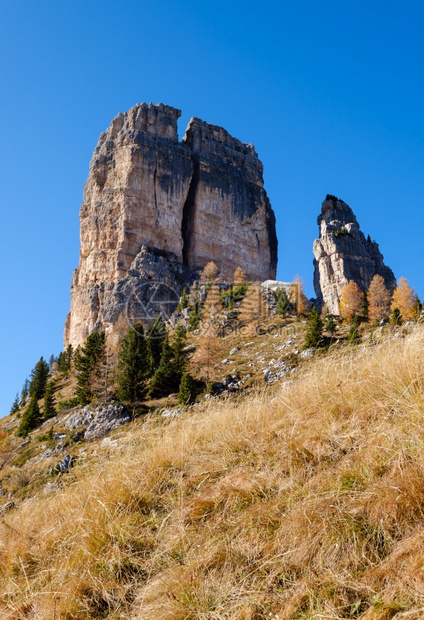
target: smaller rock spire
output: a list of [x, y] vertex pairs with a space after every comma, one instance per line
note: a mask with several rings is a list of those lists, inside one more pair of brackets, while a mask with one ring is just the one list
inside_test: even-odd
[[350, 280], [354, 280], [363, 291], [367, 290], [374, 275], [378, 274], [382, 276], [388, 289], [392, 292], [397, 284], [392, 270], [385, 265], [378, 244], [365, 237], [360, 228], [352, 209], [343, 201], [332, 195], [327, 195], [322, 205], [321, 213], [318, 218], [319, 238], [315, 240], [313, 247], [314, 257], [314, 286], [318, 304], [321, 308], [325, 303], [330, 313], [339, 315], [339, 303], [341, 292]]

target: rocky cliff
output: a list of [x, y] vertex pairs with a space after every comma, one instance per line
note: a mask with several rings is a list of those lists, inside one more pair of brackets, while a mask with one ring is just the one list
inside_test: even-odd
[[314, 257], [314, 286], [318, 304], [321, 308], [325, 303], [332, 314], [339, 314], [339, 301], [342, 290], [349, 280], [353, 280], [366, 292], [374, 275], [379, 274], [384, 278], [387, 287], [392, 291], [397, 284], [394, 275], [390, 268], [385, 265], [378, 244], [365, 237], [352, 210], [347, 204], [333, 196], [328, 195], [322, 204], [321, 214], [318, 218], [319, 238], [315, 240], [313, 247]]
[[240, 142], [221, 128], [192, 117], [181, 143], [178, 138], [177, 122], [181, 112], [169, 106], [143, 103], [116, 117], [106, 132], [101, 135], [90, 165], [90, 173], [84, 188], [84, 200], [80, 211], [81, 229], [80, 263], [73, 276], [71, 287], [71, 308], [65, 326], [65, 344], [79, 345], [93, 329], [104, 329], [108, 332], [121, 332], [134, 320], [150, 321], [157, 313], [168, 314], [176, 305], [181, 291], [210, 260], [219, 266], [223, 278], [231, 279], [235, 269], [240, 265], [251, 280], [275, 279], [277, 256], [275, 217], [263, 186], [262, 166], [252, 145]]

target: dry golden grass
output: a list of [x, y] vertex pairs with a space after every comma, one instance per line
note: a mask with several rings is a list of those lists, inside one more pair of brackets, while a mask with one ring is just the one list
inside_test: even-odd
[[20, 509], [6, 513], [0, 521], [0, 618], [5, 619], [132, 618], [142, 620], [265, 620], [362, 618], [368, 620], [424, 618], [424, 331], [419, 327], [405, 340], [392, 340], [373, 348], [360, 347], [317, 359], [306, 372], [271, 396], [266, 393], [233, 402], [216, 402], [193, 409], [168, 424], [151, 416], [147, 429], [137, 424], [119, 438], [121, 449], [101, 459], [102, 450], [76, 467], [63, 490], [21, 505]]

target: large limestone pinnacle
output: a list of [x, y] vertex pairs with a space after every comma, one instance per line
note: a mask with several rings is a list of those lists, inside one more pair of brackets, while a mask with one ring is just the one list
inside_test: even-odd
[[339, 314], [339, 302], [342, 290], [353, 279], [363, 291], [368, 290], [372, 278], [377, 274], [382, 276], [388, 289], [393, 291], [396, 285], [396, 281], [393, 273], [390, 268], [385, 265], [378, 244], [365, 237], [360, 228], [352, 209], [345, 203], [334, 196], [328, 195], [322, 204], [321, 214], [318, 218], [319, 238], [315, 240], [313, 247], [314, 259], [314, 286], [319, 308], [326, 304], [329, 312], [335, 315]]
[[262, 166], [252, 145], [240, 142], [223, 129], [192, 118], [182, 141], [178, 140], [177, 121], [182, 112], [170, 106], [142, 103], [116, 117], [100, 139], [92, 157], [89, 176], [84, 188], [84, 202], [80, 209], [81, 243], [79, 267], [75, 270], [71, 286], [71, 307], [65, 326], [64, 344], [78, 346], [92, 330], [104, 330], [117, 340], [131, 323], [140, 320], [147, 324], [160, 312], [166, 316], [175, 308], [181, 291], [210, 260], [220, 267], [222, 277], [230, 280], [236, 268], [240, 265], [251, 280], [275, 279], [277, 258], [275, 217], [263, 186]]

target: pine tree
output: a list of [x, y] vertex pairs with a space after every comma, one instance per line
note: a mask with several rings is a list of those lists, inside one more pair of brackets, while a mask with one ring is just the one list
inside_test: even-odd
[[159, 314], [147, 331], [146, 336], [146, 343], [149, 360], [149, 376], [152, 376], [159, 366], [162, 350], [163, 343], [167, 338], [167, 332], [165, 323], [162, 317]]
[[191, 308], [188, 326], [189, 331], [193, 331], [198, 328], [200, 322], [202, 317], [202, 314], [200, 309], [200, 305], [198, 301], [195, 301], [192, 306]]
[[56, 361], [57, 361], [55, 356], [52, 354], [49, 359], [49, 371], [51, 372], [53, 371], [53, 367]]
[[149, 375], [150, 367], [149, 355], [146, 342], [144, 335], [144, 330], [142, 324], [135, 324], [128, 330], [121, 343], [118, 359], [118, 397], [124, 401], [131, 403], [139, 402], [142, 398], [145, 391], [146, 379]]
[[56, 403], [54, 394], [55, 386], [53, 381], [49, 381], [47, 385], [44, 397], [44, 402], [43, 419], [48, 419], [54, 417], [57, 413], [55, 409], [55, 405]]
[[395, 326], [398, 326], [402, 324], [403, 320], [402, 321], [402, 316], [400, 311], [399, 308], [394, 308], [391, 315], [390, 320], [391, 324]]
[[193, 403], [195, 399], [196, 395], [195, 384], [193, 378], [189, 372], [185, 372], [182, 377], [179, 388], [178, 397], [178, 401], [180, 404], [187, 405]]
[[358, 316], [355, 315], [352, 320], [352, 323], [349, 332], [348, 337], [348, 341], [352, 344], [358, 344], [360, 340], [359, 332], [358, 329], [360, 321]]
[[28, 395], [29, 391], [29, 382], [28, 378], [26, 378], [24, 384], [22, 388], [20, 402], [21, 405], [24, 404], [25, 400]]
[[277, 314], [281, 315], [289, 313], [293, 311], [296, 305], [291, 301], [290, 302], [289, 296], [284, 288], [278, 288], [273, 294], [274, 299], [276, 302], [276, 310]]
[[105, 354], [105, 336], [104, 332], [92, 332], [87, 338], [84, 346], [75, 357], [75, 367], [77, 371], [77, 383], [76, 394], [80, 403], [84, 405], [89, 403], [98, 390], [100, 379], [100, 366]]
[[324, 318], [324, 331], [328, 332], [331, 334], [332, 338], [337, 328], [337, 324], [335, 320], [334, 319], [333, 315], [327, 312]]
[[368, 300], [369, 304], [368, 313], [369, 322], [379, 321], [385, 319], [389, 316], [391, 296], [389, 291], [385, 284], [384, 278], [380, 275], [376, 273], [371, 282], [368, 291]]
[[49, 367], [47, 362], [41, 357], [35, 366], [31, 373], [31, 378], [29, 388], [29, 393], [31, 397], [35, 396], [37, 400], [43, 397], [46, 387], [49, 374]]
[[171, 347], [170, 347], [167, 339], [162, 342], [161, 360], [158, 367], [154, 374], [150, 384], [149, 391], [149, 395], [168, 394], [175, 390], [175, 378], [173, 370], [172, 361], [173, 356]]
[[40, 413], [37, 399], [35, 395], [33, 395], [26, 411], [23, 415], [17, 432], [18, 436], [26, 437], [30, 431], [38, 427], [41, 421]]
[[339, 308], [340, 314], [346, 321], [351, 321], [355, 315], [360, 315], [364, 299], [364, 294], [354, 280], [350, 280], [348, 284], [343, 288], [340, 299]]
[[188, 299], [187, 290], [185, 287], [182, 292], [182, 294], [179, 301], [177, 309], [180, 311], [187, 308], [188, 306]]
[[307, 321], [307, 330], [305, 335], [304, 348], [317, 348], [323, 345], [322, 329], [322, 320], [315, 306], [313, 306]]
[[416, 319], [419, 313], [417, 310], [417, 304], [418, 298], [413, 288], [409, 286], [408, 280], [404, 277], [399, 278], [398, 285], [393, 294], [391, 306], [392, 313], [397, 308], [400, 312], [402, 319], [407, 321]]
[[183, 327], [180, 324], [176, 329], [171, 347], [173, 356], [173, 367], [176, 377], [178, 377], [178, 382], [179, 382], [186, 369], [187, 364], [188, 352], [186, 349], [187, 345], [187, 338], [186, 333]]
[[70, 370], [72, 363], [74, 351], [73, 350], [72, 344], [69, 344], [66, 350], [65, 354], [65, 358], [66, 370]]
[[14, 400], [10, 411], [10, 415], [12, 415], [18, 412], [20, 408], [20, 403], [19, 394], [16, 394], [15, 400]]

